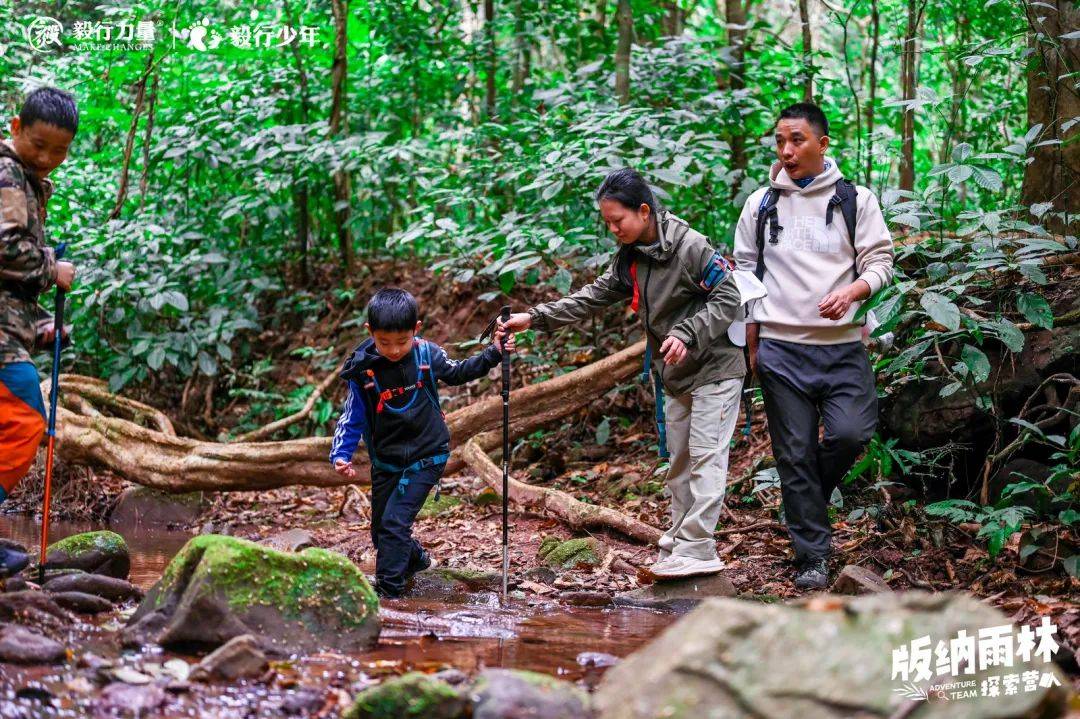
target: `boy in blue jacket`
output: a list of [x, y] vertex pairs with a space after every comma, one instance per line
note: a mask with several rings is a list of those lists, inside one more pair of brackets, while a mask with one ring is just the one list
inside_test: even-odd
[[[421, 327], [417, 302], [411, 294], [398, 288], [384, 288], [369, 300], [366, 327], [372, 336], [357, 347], [339, 375], [348, 383], [349, 393], [335, 431], [329, 459], [338, 473], [349, 478], [357, 476], [351, 460], [361, 438], [367, 447], [371, 465], [371, 534], [376, 553], [376, 590], [382, 597], [400, 597], [410, 576], [433, 565], [429, 556], [412, 536], [412, 525], [430, 490], [439, 483], [449, 456], [450, 433], [439, 405], [437, 381], [456, 386], [484, 376], [501, 361], [504, 332], [496, 333], [493, 344], [467, 360], [451, 361], [443, 348], [415, 336]], [[513, 352], [513, 335], [506, 341], [506, 351]]]

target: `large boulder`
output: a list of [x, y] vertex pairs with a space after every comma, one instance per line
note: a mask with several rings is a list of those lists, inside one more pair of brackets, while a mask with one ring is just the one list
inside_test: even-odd
[[162, 527], [173, 526], [186, 526], [196, 521], [207, 505], [203, 492], [171, 494], [140, 486], [133, 486], [126, 489], [121, 493], [109, 517], [110, 526], [124, 527], [137, 524]]
[[[1011, 667], [992, 666], [970, 673], [936, 675], [938, 641], [950, 642], [962, 630], [977, 638], [980, 630], [1010, 624], [1007, 616], [966, 594], [880, 593], [858, 597], [818, 596], [801, 606], [765, 604], [749, 600], [708, 599], [653, 641], [608, 671], [594, 698], [603, 719], [641, 719], [661, 716], [676, 719], [712, 716], [736, 719], [755, 717], [802, 717], [806, 719], [837, 719], [855, 716], [899, 717], [900, 706], [918, 700], [936, 684], [971, 682], [965, 689], [975, 688], [975, 698], [950, 697], [949, 701], [932, 700], [917, 708], [919, 717], [982, 718], [1059, 717], [1066, 696], [1062, 686], [1022, 686], [1010, 695], [1000, 683], [998, 697], [978, 697], [984, 679], [1031, 672], [1064, 683], [1055, 666], [1033, 657], [1025, 663], [1017, 656]], [[929, 636], [929, 667], [933, 675], [930, 681], [893, 675], [894, 650], [910, 651], [910, 642]]]
[[188, 542], [174, 558], [129, 621], [123, 640], [128, 644], [154, 642], [163, 645], [218, 646], [241, 634], [253, 634], [267, 647], [291, 650], [314, 650], [329, 648], [345, 651], [359, 651], [370, 647], [377, 639], [380, 627], [377, 597], [360, 570], [343, 555], [314, 547], [299, 553], [280, 552], [249, 541], [218, 535], [199, 535]]
[[104, 575], [126, 580], [130, 570], [130, 558], [128, 548], [122, 536], [112, 531], [102, 530], [71, 535], [52, 544], [47, 548], [45, 569], [77, 569], [89, 573]]

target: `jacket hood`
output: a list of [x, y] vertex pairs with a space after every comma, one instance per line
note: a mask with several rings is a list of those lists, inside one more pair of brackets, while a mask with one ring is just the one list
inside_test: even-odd
[[638, 252], [657, 260], [665, 260], [670, 257], [677, 245], [690, 230], [689, 225], [668, 211], [661, 209], [657, 215], [659, 235], [659, 240], [651, 245], [634, 245]]
[[357, 347], [346, 361], [342, 371], [339, 376], [344, 379], [358, 379], [360, 374], [372, 366], [377, 360], [384, 359], [376, 350], [373, 338], [368, 338]]
[[814, 192], [825, 186], [832, 187], [843, 176], [836, 162], [832, 157], [825, 156], [825, 168], [823, 172], [816, 176], [812, 182], [804, 188], [800, 187], [792, 180], [781, 162], [777, 161], [773, 163], [770, 173], [771, 186], [779, 190], [788, 191], [796, 193], [809, 193]]

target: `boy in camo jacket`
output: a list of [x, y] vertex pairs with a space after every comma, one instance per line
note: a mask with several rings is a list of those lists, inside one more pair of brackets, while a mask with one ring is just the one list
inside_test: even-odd
[[[46, 204], [53, 188], [47, 176], [65, 160], [78, 127], [78, 112], [72, 95], [48, 86], [29, 93], [18, 116], [11, 120], [11, 140], [0, 141], [0, 503], [29, 471], [45, 429], [45, 409], [31, 352], [53, 341], [52, 319], [37, 302], [40, 294], [54, 285], [70, 290], [75, 272], [72, 263], [56, 260], [53, 250], [45, 245], [44, 225]], [[0, 577], [18, 571], [28, 562], [25, 554], [0, 542]]]

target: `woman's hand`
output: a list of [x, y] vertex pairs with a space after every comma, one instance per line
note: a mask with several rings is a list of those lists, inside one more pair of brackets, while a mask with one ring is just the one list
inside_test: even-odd
[[660, 352], [663, 356], [666, 364], [674, 366], [680, 364], [686, 357], [688, 353], [688, 349], [683, 341], [673, 336], [670, 336], [665, 339], [660, 348]]
[[351, 462], [346, 461], [338, 458], [335, 462], [334, 468], [337, 473], [347, 478], [352, 478], [356, 477], [357, 473]]
[[499, 331], [509, 330], [511, 332], [528, 330], [531, 325], [531, 314], [527, 313], [512, 313], [509, 319], [505, 324], [500, 318], [497, 326]]

